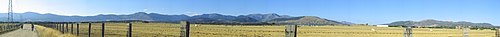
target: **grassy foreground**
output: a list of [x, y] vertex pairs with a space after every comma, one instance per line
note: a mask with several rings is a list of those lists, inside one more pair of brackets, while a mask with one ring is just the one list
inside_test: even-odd
[[[364, 26], [302, 26], [298, 28], [298, 37], [402, 37], [404, 29], [399, 27], [384, 27]], [[285, 33], [284, 32], [285, 27], [283, 26], [239, 26], [217, 25], [211, 25], [191, 24], [191, 37], [284, 37]], [[135, 37], [179, 37], [180, 33], [180, 25], [178, 24], [166, 23], [133, 23], [133, 29], [132, 36]], [[462, 30], [460, 29], [441, 29], [419, 28], [413, 28], [413, 36], [416, 37], [462, 37]], [[127, 23], [105, 23], [105, 34], [103, 34], [107, 37], [125, 37], [127, 33]], [[100, 37], [101, 35], [101, 23], [92, 23], [91, 31], [93, 32], [88, 32], [89, 27], [88, 23], [82, 23], [81, 22], [79, 31], [80, 31], [79, 37], [88, 37], [89, 33], [93, 37]], [[494, 32], [496, 31], [492, 30], [470, 30], [469, 33], [469, 37], [493, 37], [495, 36]], [[73, 32], [76, 33], [76, 31]]]
[[77, 36], [70, 34], [64, 34], [54, 29], [45, 27], [43, 26], [35, 25], [35, 28], [39, 35], [39, 37], [77, 37]]

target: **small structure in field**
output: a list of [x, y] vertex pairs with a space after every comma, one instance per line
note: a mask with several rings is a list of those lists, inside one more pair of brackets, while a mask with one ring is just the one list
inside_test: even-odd
[[375, 25], [378, 27], [389, 27], [389, 25]]
[[431, 32], [433, 32], [433, 30], [431, 29], [428, 30]]
[[370, 29], [374, 32], [377, 32], [374, 28]]

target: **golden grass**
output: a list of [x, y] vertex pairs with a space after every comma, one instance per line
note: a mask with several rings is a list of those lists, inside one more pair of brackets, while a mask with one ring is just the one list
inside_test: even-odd
[[49, 28], [42, 26], [35, 25], [36, 31], [38, 32], [39, 36], [40, 37], [77, 37], [77, 36], [70, 34], [63, 34], [63, 33], [51, 28]]
[[[298, 28], [298, 37], [402, 37], [404, 29], [399, 27], [384, 27], [364, 26], [302, 26]], [[285, 27], [283, 26], [235, 26], [221, 25], [191, 24], [191, 37], [284, 37], [285, 33], [284, 32]], [[133, 23], [133, 37], [179, 37], [180, 35], [180, 25], [178, 24], [166, 23]], [[413, 36], [416, 37], [462, 37], [462, 31], [459, 29], [440, 29], [418, 28], [413, 28]], [[126, 35], [127, 30], [128, 26], [127, 23], [106, 23], [105, 36], [108, 37], [125, 37]], [[495, 31], [491, 30], [470, 30], [469, 35], [469, 37], [493, 37]], [[92, 23], [92, 32], [90, 32], [92, 37], [100, 37], [101, 35], [101, 23]], [[80, 26], [80, 32], [79, 37], [88, 37], [89, 32], [88, 31], [88, 24], [83, 22]], [[434, 30], [432, 31], [429, 30]]]
[[[363, 26], [304, 26], [299, 28], [298, 36], [307, 37], [329, 37], [333, 36], [338, 37], [402, 37], [403, 35], [404, 30], [403, 28], [395, 27], [381, 27]], [[412, 36], [415, 37], [462, 37], [462, 30], [460, 29], [440, 29], [422, 28], [413, 28], [413, 32]], [[494, 30], [470, 30], [469, 33], [469, 37], [494, 37]]]

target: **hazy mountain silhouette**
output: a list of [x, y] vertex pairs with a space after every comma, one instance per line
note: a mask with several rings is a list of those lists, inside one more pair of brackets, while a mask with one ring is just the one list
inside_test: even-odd
[[[80, 22], [99, 21], [114, 21], [133, 20], [152, 21], [172, 22], [184, 21], [188, 21], [198, 23], [264, 23], [283, 24], [312, 24], [310, 25], [317, 24], [345, 24], [343, 23], [331, 20], [321, 18], [313, 16], [306, 16], [294, 17], [286, 15], [279, 15], [274, 13], [268, 14], [252, 14], [235, 16], [218, 14], [217, 13], [209, 14], [205, 14], [192, 16], [184, 15], [167, 15], [155, 13], [151, 13], [139, 12], [127, 15], [122, 15], [108, 14], [106, 15], [102, 14], [94, 16], [65, 16], [53, 14], [43, 14], [32, 12], [27, 12], [23, 13], [15, 13], [15, 21], [41, 21], [60, 22]], [[0, 13], [0, 18], [6, 18], [7, 13]], [[1, 19], [5, 21], [7, 19]], [[348, 23], [351, 24], [353, 23]]]
[[427, 19], [429, 20], [415, 21], [400, 21], [394, 22], [387, 24], [384, 25], [397, 26], [414, 26], [429, 27], [451, 27], [460, 26], [464, 26], [479, 27], [493, 27], [493, 25], [488, 23], [475, 23], [462, 21], [458, 22], [448, 21], [442, 21], [431, 19]]
[[292, 16], [284, 15], [280, 15], [273, 13], [269, 14], [255, 14], [243, 15], [241, 16], [245, 16], [255, 19], [260, 21], [258, 22], [263, 22], [271, 20], [277, 18], [289, 18]]
[[266, 22], [271, 23], [286, 24], [296, 24], [309, 25], [313, 25], [317, 24], [322, 25], [346, 25], [339, 22], [325, 19], [313, 16], [301, 16], [299, 17], [285, 18], [279, 18], [273, 19], [269, 21]]

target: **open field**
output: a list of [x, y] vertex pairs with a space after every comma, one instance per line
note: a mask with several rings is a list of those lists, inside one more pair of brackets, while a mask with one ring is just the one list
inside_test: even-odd
[[[303, 27], [299, 27], [299, 29], [298, 36], [309, 37], [327, 37], [331, 36], [342, 37], [402, 37], [403, 35], [404, 30], [403, 28], [395, 27], [381, 27], [363, 26], [305, 26]], [[411, 34], [415, 37], [462, 37], [462, 30], [460, 29], [438, 29], [420, 28], [413, 28], [413, 34]], [[470, 30], [469, 33], [469, 37], [493, 37], [495, 36], [494, 32], [496, 31], [492, 30]]]
[[[364, 26], [300, 26], [299, 28], [298, 26], [298, 31], [297, 36], [300, 37], [402, 37], [404, 29], [399, 27], [384, 27]], [[284, 37], [285, 33], [284, 31], [285, 27], [283, 26], [238, 26], [216, 25], [209, 25], [191, 24], [191, 32], [190, 36], [193, 37]], [[180, 34], [180, 25], [178, 24], [164, 23], [133, 23], [133, 37], [178, 37]], [[460, 29], [440, 29], [418, 28], [413, 28], [413, 36], [416, 37], [462, 37], [462, 30]], [[125, 37], [127, 33], [127, 23], [106, 23], [105, 28], [105, 36], [108, 37]], [[470, 30], [469, 32], [469, 36], [472, 37], [493, 37], [495, 36], [494, 32], [496, 32], [493, 30]], [[92, 32], [90, 32], [92, 37], [100, 37], [101, 35], [101, 23], [92, 23]], [[80, 26], [80, 32], [79, 36], [82, 37], [88, 37], [88, 25], [89, 27], [88, 23], [81, 23]], [[77, 31], [73, 31], [74, 34]], [[74, 25], [75, 27], [76, 29], [76, 25]]]

